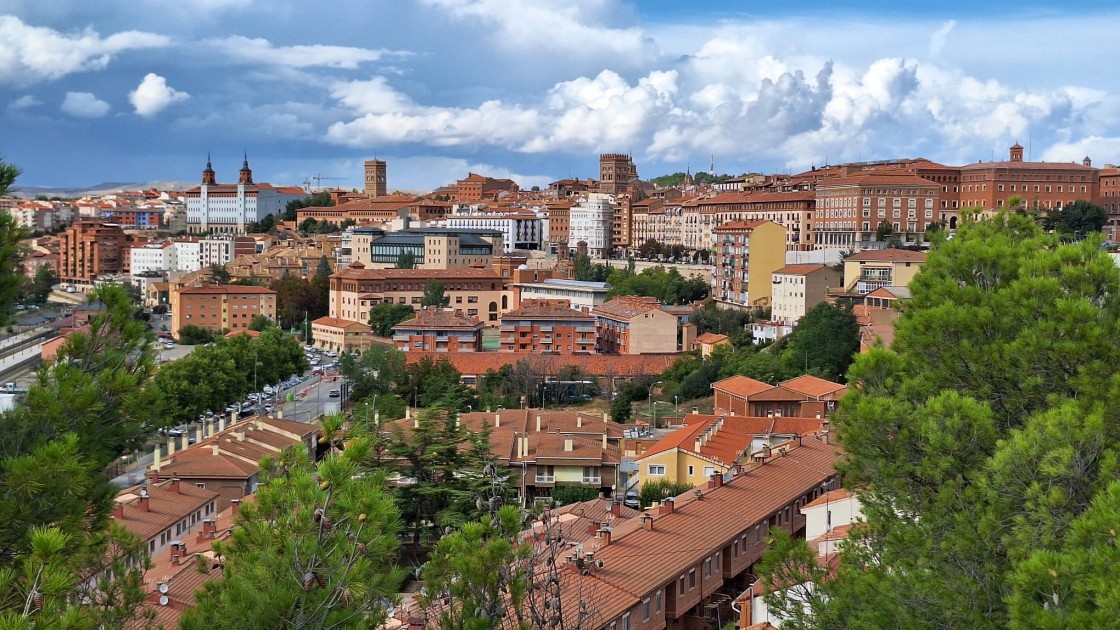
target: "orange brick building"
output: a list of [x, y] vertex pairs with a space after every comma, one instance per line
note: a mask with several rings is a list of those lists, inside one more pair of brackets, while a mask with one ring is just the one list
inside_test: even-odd
[[130, 274], [131, 248], [143, 244], [145, 239], [125, 233], [119, 225], [95, 220], [87, 220], [78, 222], [59, 234], [59, 262], [58, 271], [61, 281], [93, 282], [98, 276], [116, 274]]
[[209, 285], [197, 287], [185, 287], [171, 292], [172, 335], [177, 335], [181, 328], [188, 325], [195, 325], [215, 332], [247, 330], [254, 317], [262, 314], [275, 322], [276, 316], [276, 292], [263, 287], [234, 285]]
[[426, 307], [419, 310], [415, 318], [400, 323], [393, 327], [393, 341], [398, 349], [405, 352], [416, 351], [455, 352], [482, 352], [482, 330], [486, 325], [476, 317], [465, 316], [453, 309], [441, 309], [433, 307]]
[[841, 177], [820, 182], [817, 187], [813, 229], [818, 246], [834, 248], [855, 247], [861, 242], [871, 240], [880, 222], [887, 222], [902, 241], [914, 240], [924, 233], [928, 224], [938, 221], [939, 184], [909, 173], [887, 172], [870, 172]]
[[1078, 200], [1100, 203], [1099, 170], [1092, 167], [1088, 156], [1081, 163], [1027, 162], [1023, 160], [1023, 147], [1015, 143], [1010, 149], [1008, 162], [980, 162], [961, 167], [959, 199], [961, 208], [978, 207], [988, 212], [994, 212], [1009, 207], [1008, 199], [1018, 196], [1026, 208], [1051, 209], [1066, 206]]
[[507, 312], [501, 319], [500, 331], [501, 351], [517, 353], [582, 354], [593, 354], [596, 350], [596, 320], [593, 316], [571, 308], [569, 300], [543, 300], [522, 300], [520, 308]]

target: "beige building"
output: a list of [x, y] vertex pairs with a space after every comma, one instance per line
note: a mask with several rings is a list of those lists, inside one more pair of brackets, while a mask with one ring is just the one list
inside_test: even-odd
[[313, 345], [318, 348], [340, 352], [361, 351], [371, 346], [371, 329], [367, 324], [325, 316], [311, 322], [311, 328]]
[[902, 249], [864, 250], [851, 255], [844, 259], [844, 272], [843, 287], [845, 292], [865, 295], [881, 287], [908, 286], [910, 282], [920, 270], [927, 257], [925, 253]]
[[729, 221], [714, 230], [714, 268], [712, 280], [712, 296], [721, 308], [768, 308], [772, 301], [772, 273], [785, 265], [787, 233], [786, 228], [771, 221]]
[[208, 285], [195, 287], [183, 287], [170, 292], [170, 301], [172, 322], [171, 333], [176, 336], [183, 326], [194, 325], [216, 332], [247, 330], [254, 317], [261, 315], [276, 321], [276, 292], [263, 287], [235, 285]]
[[424, 269], [367, 269], [363, 263], [356, 261], [331, 276], [329, 298], [329, 317], [360, 323], [368, 323], [370, 310], [374, 305], [385, 303], [408, 305], [419, 311], [426, 286], [430, 281], [442, 284], [448, 308], [467, 316], [472, 316], [496, 326], [502, 313], [509, 309], [512, 302], [512, 290], [509, 286], [515, 278], [501, 275], [501, 270], [489, 267], [484, 269], [464, 268], [436, 270]]
[[355, 228], [350, 239], [351, 247], [351, 260], [360, 262], [368, 269], [391, 269], [396, 267], [402, 254], [412, 254], [415, 269], [429, 269], [440, 270], [457, 268], [488, 267], [493, 263], [494, 258], [503, 255], [503, 234], [497, 230], [434, 228], [406, 228], [391, 232], [380, 228]]
[[830, 288], [838, 287], [841, 280], [841, 273], [829, 267], [821, 264], [795, 264], [786, 266], [774, 271], [772, 278], [772, 319], [788, 325], [795, 325], [807, 312], [825, 299]]
[[662, 304], [654, 297], [621, 296], [597, 306], [591, 313], [596, 319], [597, 346], [598, 352], [608, 354], [649, 354], [678, 352], [678, 321], [676, 316], [661, 310]]

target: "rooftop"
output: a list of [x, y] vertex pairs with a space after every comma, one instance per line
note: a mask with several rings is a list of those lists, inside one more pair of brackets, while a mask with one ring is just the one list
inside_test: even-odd
[[416, 317], [402, 322], [394, 326], [392, 330], [445, 329], [459, 329], [474, 330], [481, 329], [484, 325], [478, 318], [459, 314], [454, 309], [442, 309], [434, 307], [426, 307], [417, 312]]
[[628, 320], [638, 315], [651, 311], [660, 310], [661, 304], [657, 298], [637, 296], [619, 296], [604, 303], [594, 308], [593, 314]]
[[858, 262], [925, 262], [927, 258], [927, 254], [911, 250], [892, 248], [887, 249], [871, 250], [863, 250], [850, 255], [844, 258], [845, 262], [851, 261]]

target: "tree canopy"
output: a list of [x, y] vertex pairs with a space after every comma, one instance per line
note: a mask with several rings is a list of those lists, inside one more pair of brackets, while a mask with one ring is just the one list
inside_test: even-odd
[[1088, 201], [1078, 200], [1059, 209], [1049, 211], [1043, 220], [1044, 228], [1061, 234], [1083, 236], [1099, 233], [1108, 220], [1108, 215], [1104, 208]]
[[384, 337], [392, 336], [392, 327], [415, 317], [416, 312], [410, 305], [384, 302], [371, 306], [369, 324], [374, 334]]
[[856, 386], [844, 398], [833, 422], [847, 455], [840, 468], [846, 485], [859, 490], [867, 525], [852, 530], [852, 542], [842, 548], [839, 575], [818, 585], [821, 593], [802, 619], [789, 622], [789, 628], [946, 627], [1000, 628], [1109, 626], [1119, 612], [1114, 590], [1115, 524], [1120, 518], [1117, 478], [1120, 455], [1120, 356], [1113, 350], [1120, 340], [1120, 270], [1100, 248], [1099, 238], [1064, 245], [1024, 215], [1001, 213], [990, 219], [963, 221], [952, 240], [938, 235], [923, 270], [911, 283], [912, 296], [896, 325], [894, 344], [859, 355], [848, 374]]
[[[18, 267], [21, 257], [19, 242], [25, 235], [25, 231], [17, 225], [13, 216], [7, 212], [0, 212], [0, 325], [8, 324], [11, 316], [12, 307], [19, 298], [22, 288], [22, 278], [18, 271]], [[15, 181], [22, 172], [18, 167], [4, 162], [0, 156], [0, 198], [8, 196]]]
[[629, 270], [616, 269], [611, 272], [607, 280], [611, 287], [608, 297], [624, 295], [633, 295], [655, 297], [665, 304], [685, 304], [704, 299], [708, 293], [710, 285], [697, 274], [685, 279], [675, 267], [656, 266], [648, 268], [636, 274]]

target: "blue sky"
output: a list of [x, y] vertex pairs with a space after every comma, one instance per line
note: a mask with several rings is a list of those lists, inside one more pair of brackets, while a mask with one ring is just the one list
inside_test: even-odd
[[331, 185], [360, 186], [362, 161], [375, 156], [389, 162], [390, 188], [431, 189], [475, 171], [536, 186], [567, 176], [595, 177], [599, 152], [631, 152], [642, 176], [707, 168], [713, 155], [717, 172], [789, 172], [825, 163], [920, 156], [955, 164], [1002, 158], [1014, 141], [1028, 146], [1033, 159], [1120, 162], [1120, 73], [1110, 72], [1120, 14], [1112, 2], [1082, 1], [1074, 13], [1051, 2], [939, 2], [935, 8], [907, 2], [785, 2], [566, 0], [335, 0], [324, 2], [277, 0], [0, 0], [0, 156], [24, 168], [23, 185], [81, 186], [106, 181], [197, 181], [209, 151], [221, 182], [233, 179], [246, 150], [258, 181], [295, 185], [320, 173]]

